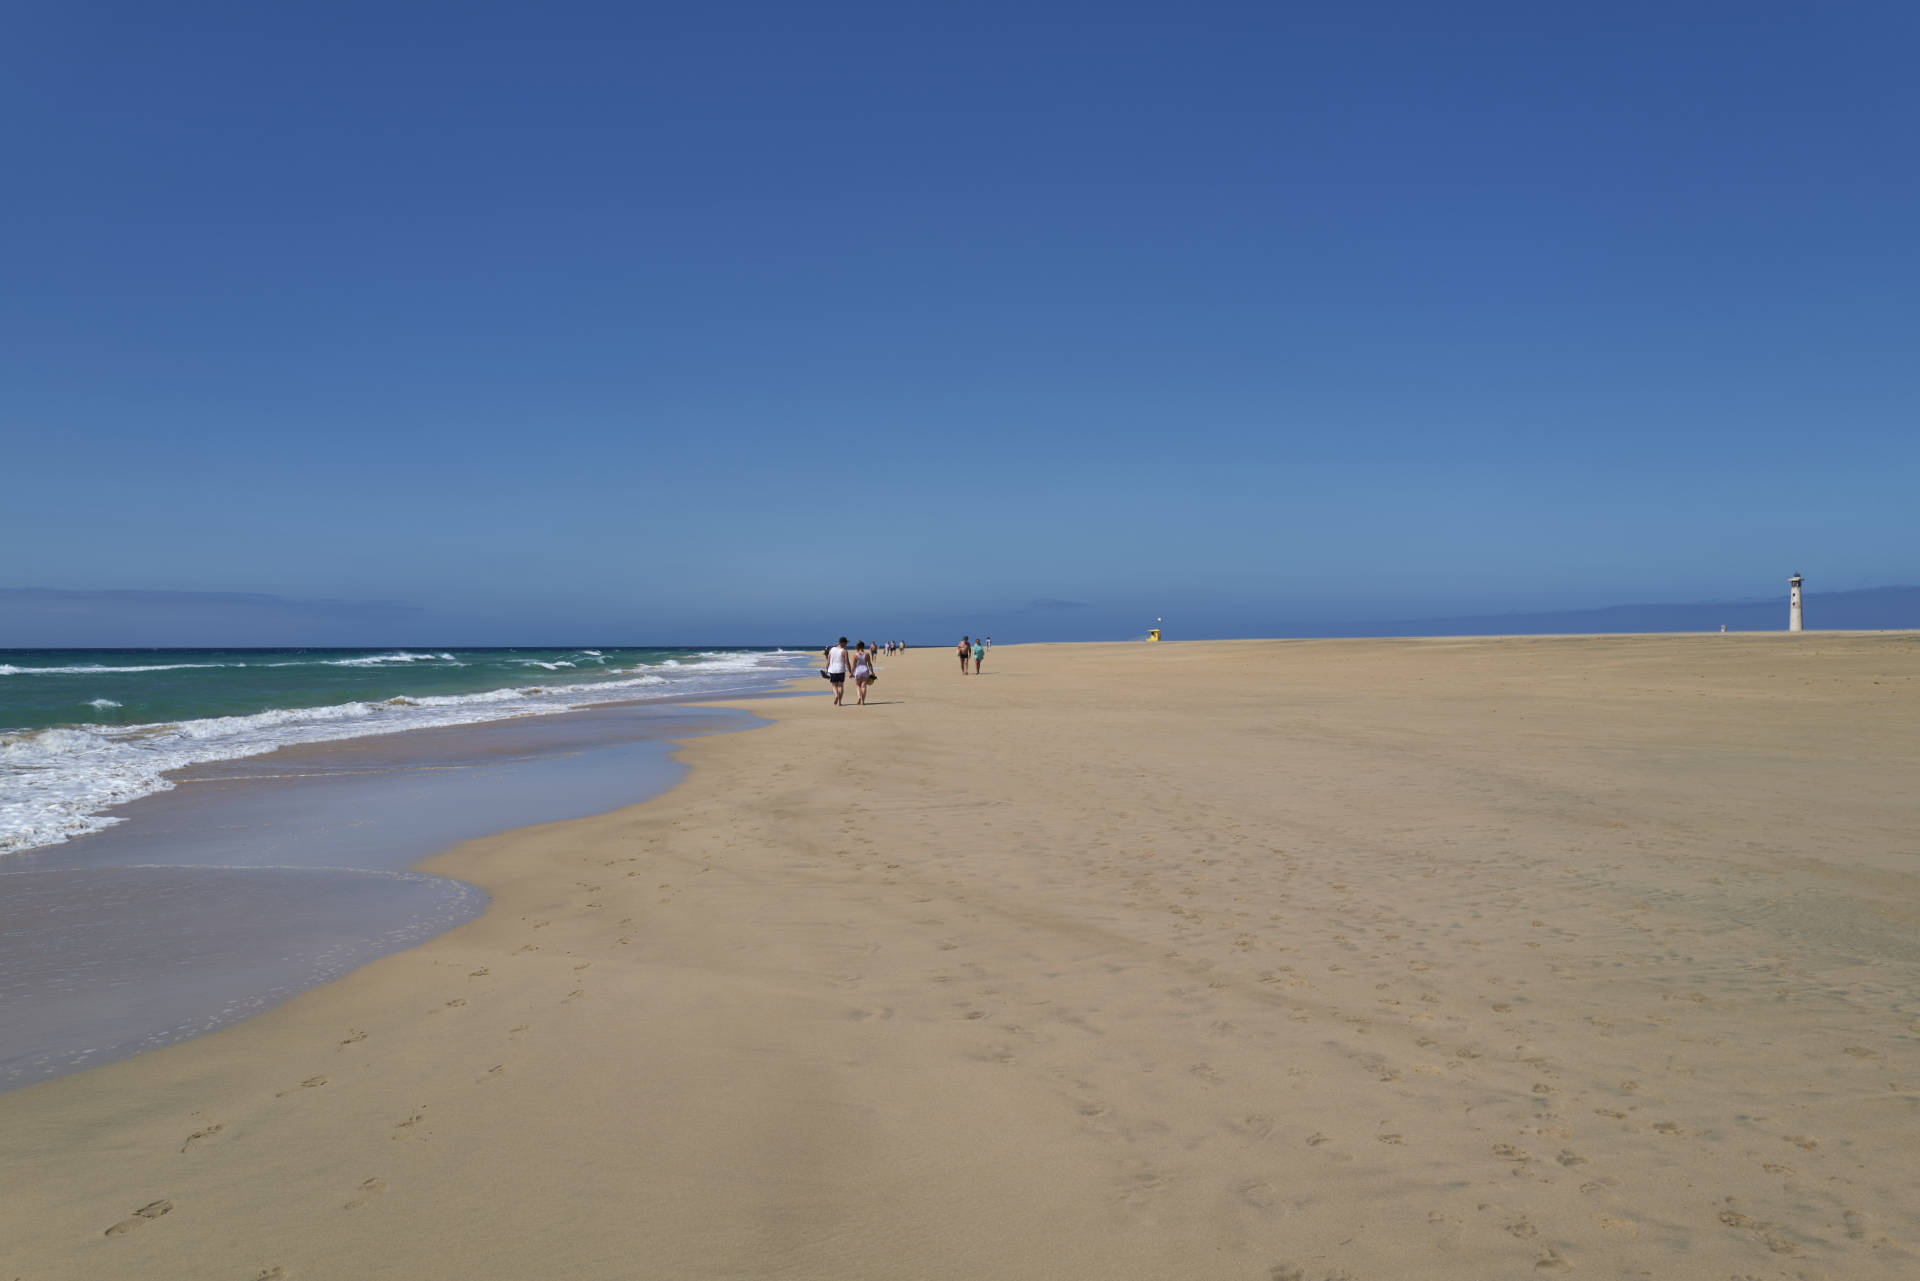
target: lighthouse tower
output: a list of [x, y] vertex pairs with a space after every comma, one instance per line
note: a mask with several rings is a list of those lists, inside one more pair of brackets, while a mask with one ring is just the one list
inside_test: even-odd
[[1796, 574], [1789, 579], [1790, 595], [1788, 631], [1799, 632], [1803, 630], [1802, 587], [1802, 577]]

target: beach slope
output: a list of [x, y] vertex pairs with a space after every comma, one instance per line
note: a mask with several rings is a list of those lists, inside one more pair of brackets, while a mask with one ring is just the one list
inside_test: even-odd
[[211, 1037], [0, 1096], [0, 1276], [21, 1278], [655, 1277], [1372, 1279], [1525, 1277], [1900, 1278], [1920, 1272], [1920, 788], [1920, 637], [1808, 634], [999, 647], [976, 678], [939, 650], [889, 660], [869, 707], [833, 709], [823, 696], [747, 703], [772, 725], [685, 743], [689, 780], [644, 806], [470, 842], [426, 864], [494, 895], [482, 917]]

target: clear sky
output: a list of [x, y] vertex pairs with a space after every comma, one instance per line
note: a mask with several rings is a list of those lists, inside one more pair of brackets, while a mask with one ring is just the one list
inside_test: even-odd
[[[10, 8], [0, 89], [0, 585], [21, 601], [111, 601], [283, 599], [330, 642], [788, 641], [843, 630], [944, 639], [949, 627], [1015, 638], [1136, 635], [1162, 615], [1182, 634], [1268, 634], [1319, 622], [1775, 595], [1797, 569], [1815, 590], [1920, 581], [1920, 156], [1920, 5], [1772, 3], [513, 5], [22, 4]], [[285, 642], [289, 636], [223, 604], [216, 643]]]

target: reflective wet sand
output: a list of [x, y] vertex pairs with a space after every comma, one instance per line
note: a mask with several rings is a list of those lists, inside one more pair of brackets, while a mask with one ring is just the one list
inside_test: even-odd
[[619, 705], [559, 715], [313, 745], [183, 771], [174, 790], [120, 807], [123, 824], [65, 844], [9, 857], [0, 870], [0, 1090], [119, 1058], [230, 1024], [376, 957], [417, 944], [479, 913], [487, 896], [463, 882], [406, 871], [413, 863], [462, 840], [532, 824], [602, 812], [658, 794], [680, 777], [669, 739], [751, 725], [745, 714], [662, 705]]

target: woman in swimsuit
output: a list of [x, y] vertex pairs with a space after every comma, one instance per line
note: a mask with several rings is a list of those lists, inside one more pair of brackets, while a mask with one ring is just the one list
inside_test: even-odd
[[969, 674], [972, 651], [970, 638], [964, 635], [958, 646], [958, 653], [962, 675]]
[[853, 677], [857, 695], [856, 706], [865, 704], [868, 687], [874, 678], [873, 655], [863, 640], [857, 643], [853, 658]]

